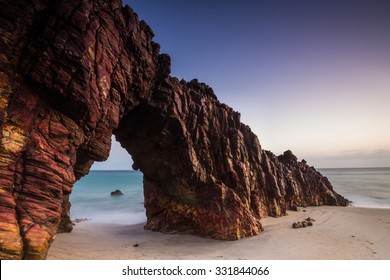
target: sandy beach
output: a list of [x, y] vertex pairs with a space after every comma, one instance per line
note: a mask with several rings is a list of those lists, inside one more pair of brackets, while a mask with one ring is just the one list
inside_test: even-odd
[[[47, 259], [68, 260], [99, 259], [241, 259], [272, 259], [281, 260], [286, 259], [309, 260], [331, 259], [335, 260], [344, 259], [360, 260], [379, 259], [390, 260], [390, 209], [384, 209], [349, 207], [331, 207], [326, 206], [302, 208], [299, 212], [289, 212], [287, 216], [279, 218], [268, 217], [262, 220], [265, 230], [260, 235], [237, 241], [222, 241], [202, 238], [195, 236], [166, 234], [143, 230], [143, 225], [121, 225], [97, 224], [90, 221], [78, 223], [72, 233], [66, 233], [58, 234], [50, 249]], [[290, 226], [294, 223], [309, 217], [315, 219], [314, 225], [310, 227], [294, 229]]]

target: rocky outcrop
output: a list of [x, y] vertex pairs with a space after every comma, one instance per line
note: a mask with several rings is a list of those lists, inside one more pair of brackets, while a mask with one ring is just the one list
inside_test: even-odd
[[240, 122], [240, 114], [218, 101], [211, 88], [194, 80], [188, 83], [174, 78], [167, 78], [154, 89], [151, 97], [147, 102], [143, 102], [123, 118], [114, 133], [122, 145], [133, 157], [135, 169], [140, 169], [144, 175], [144, 188], [146, 213], [148, 218], [146, 228], [159, 231], [188, 233], [220, 239], [232, 240], [256, 234], [263, 230], [259, 219], [268, 215], [277, 217], [286, 214], [286, 210], [309, 205], [345, 205], [346, 201], [334, 192], [329, 181], [313, 168], [308, 166], [305, 162], [298, 162], [296, 157], [289, 151], [278, 157], [268, 151], [262, 150], [257, 137], [252, 132], [249, 127]]
[[170, 77], [170, 57], [159, 53], [159, 45], [152, 41], [153, 31], [128, 7], [123, 8], [121, 1], [80, 0], [60, 1], [32, 0], [0, 0], [0, 117], [0, 259], [44, 259], [57, 230], [71, 231], [69, 195], [76, 180], [87, 174], [94, 161], [102, 161], [108, 158], [113, 133], [134, 159], [134, 168], [144, 172], [145, 205], [147, 212], [147, 229], [170, 232], [183, 232], [220, 239], [232, 240], [260, 233], [262, 229], [260, 219], [266, 215], [279, 216], [285, 214], [287, 209], [305, 205], [344, 205], [348, 202], [334, 192], [328, 180], [304, 162], [299, 162], [289, 151], [279, 158], [261, 148], [259, 142], [248, 126], [241, 123], [239, 114], [226, 105], [220, 103], [210, 87], [196, 81], [186, 82]]

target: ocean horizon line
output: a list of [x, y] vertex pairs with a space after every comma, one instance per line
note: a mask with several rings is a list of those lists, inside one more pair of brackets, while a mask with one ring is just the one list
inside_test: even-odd
[[[327, 169], [327, 170], [332, 169], [389, 169], [390, 167], [390, 166], [383, 166], [379, 167], [314, 167], [318, 170], [322, 170]], [[131, 169], [90, 169], [90, 171], [128, 171], [141, 172], [143, 171]]]

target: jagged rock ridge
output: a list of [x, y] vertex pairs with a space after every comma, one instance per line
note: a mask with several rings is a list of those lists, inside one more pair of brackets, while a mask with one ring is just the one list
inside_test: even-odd
[[81, 0], [59, 1], [32, 0], [0, 1], [0, 111], [0, 259], [44, 259], [57, 231], [71, 231], [69, 198], [75, 181], [87, 174], [94, 161], [102, 161], [108, 158], [112, 133], [134, 158], [134, 167], [144, 173], [145, 206], [147, 211], [147, 229], [170, 232], [183, 232], [220, 239], [232, 240], [257, 234], [262, 230], [260, 219], [268, 215], [277, 216], [284, 215], [286, 210], [306, 205], [346, 205], [347, 201], [334, 192], [328, 180], [304, 162], [299, 162], [289, 151], [278, 158], [270, 152], [262, 150], [258, 140], [249, 127], [241, 123], [239, 114], [226, 105], [220, 103], [210, 87], [195, 80], [187, 82], [170, 77], [170, 57], [159, 53], [159, 45], [152, 41], [153, 31], [128, 7], [122, 7], [121, 1]]

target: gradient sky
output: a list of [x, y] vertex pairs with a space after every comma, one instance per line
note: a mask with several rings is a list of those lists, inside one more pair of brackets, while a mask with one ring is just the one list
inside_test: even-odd
[[[129, 4], [151, 27], [156, 35], [154, 40], [161, 44], [161, 52], [170, 54], [172, 62], [172, 76], [189, 80], [196, 78], [212, 87], [220, 100], [241, 113], [242, 122], [249, 125], [258, 136], [262, 147], [278, 154], [290, 148], [300, 159], [305, 158], [310, 165], [318, 167], [369, 167], [390, 166], [390, 1], [369, 0], [365, 1], [314, 1], [242, 0], [238, 1], [128, 0], [123, 4]], [[115, 142], [108, 162], [93, 165], [95, 169], [127, 169], [131, 159]]]

